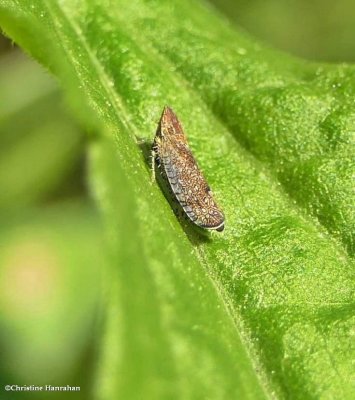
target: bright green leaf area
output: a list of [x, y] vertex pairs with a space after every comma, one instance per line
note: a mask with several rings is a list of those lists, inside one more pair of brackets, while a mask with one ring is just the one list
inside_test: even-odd
[[[5, 0], [0, 7], [0, 22], [5, 32], [41, 62], [59, 76], [80, 119], [99, 127], [101, 133], [91, 146], [89, 178], [99, 206], [105, 216], [108, 236], [111, 242], [110, 305], [96, 387], [98, 399], [155, 399], [159, 398], [198, 399], [257, 399], [261, 398], [314, 399], [353, 398], [351, 331], [354, 327], [352, 262], [354, 213], [353, 208], [353, 139], [355, 131], [355, 67], [346, 65], [316, 65], [293, 59], [261, 46], [231, 27], [213, 11], [196, 2], [159, 0], [30, 2]], [[190, 145], [227, 219], [225, 232], [204, 237], [184, 221], [178, 221], [157, 184], [150, 182], [148, 151], [164, 104], [172, 106], [184, 125]]]

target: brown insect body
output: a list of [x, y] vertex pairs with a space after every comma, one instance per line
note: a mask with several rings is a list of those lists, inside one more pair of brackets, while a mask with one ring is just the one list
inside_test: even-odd
[[223, 231], [224, 227], [224, 216], [214, 200], [211, 191], [196, 162], [189, 147], [182, 127], [177, 117], [170, 107], [165, 107], [160, 120], [153, 145], [153, 151], [155, 160], [160, 166], [165, 177], [169, 184], [172, 191], [189, 219], [199, 227], [212, 230]]

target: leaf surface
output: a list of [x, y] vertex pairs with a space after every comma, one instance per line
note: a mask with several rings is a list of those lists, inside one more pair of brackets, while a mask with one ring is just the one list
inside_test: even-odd
[[[264, 48], [232, 29], [214, 13], [195, 2], [131, 1], [2, 2], [0, 22], [6, 32], [60, 77], [72, 100], [79, 98], [86, 107], [78, 113], [81, 119], [96, 122], [101, 134], [91, 149], [91, 178], [93, 190], [106, 218], [107, 231], [111, 242], [111, 304], [104, 343], [97, 397], [102, 399], [121, 398], [251, 398], [351, 398], [351, 338], [353, 300], [350, 249], [351, 198], [348, 176], [350, 145], [344, 134], [354, 128], [347, 114], [355, 86], [353, 67], [311, 66]], [[194, 154], [226, 216], [226, 232], [205, 238], [185, 222], [177, 220], [158, 186], [150, 182], [149, 149], [162, 108], [169, 104], [181, 119]], [[320, 184], [318, 164], [325, 165], [327, 156], [336, 165]], [[311, 130], [329, 115], [333, 115], [325, 129]], [[329, 82], [332, 74], [344, 85], [338, 91]], [[313, 169], [303, 169], [301, 162], [311, 165]], [[343, 145], [346, 153], [333, 151]]]

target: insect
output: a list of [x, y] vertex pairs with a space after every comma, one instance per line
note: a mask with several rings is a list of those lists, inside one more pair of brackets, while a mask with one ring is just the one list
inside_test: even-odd
[[190, 220], [199, 227], [220, 232], [224, 230], [224, 216], [213, 198], [211, 190], [201, 172], [188, 145], [183, 129], [176, 115], [171, 108], [165, 106], [160, 119], [152, 147], [153, 165], [153, 175], [155, 170], [154, 167], [156, 162], [175, 197]]

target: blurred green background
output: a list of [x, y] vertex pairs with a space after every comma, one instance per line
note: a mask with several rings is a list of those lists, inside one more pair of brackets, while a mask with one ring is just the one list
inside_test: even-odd
[[[99, 218], [87, 192], [85, 176], [85, 148], [84, 133], [70, 116], [56, 81], [39, 66], [1, 36], [0, 80], [0, 279], [0, 384], [2, 388], [7, 384], [29, 385], [80, 386], [82, 391], [73, 393], [50, 393], [55, 398], [89, 398], [93, 371], [102, 322], [100, 309], [103, 297], [102, 276], [105, 270], [104, 247]], [[32, 392], [25, 395], [30, 399], [47, 398], [47, 393]], [[22, 394], [2, 391], [1, 399], [11, 399]]]
[[243, 28], [250, 34], [274, 47], [294, 55], [315, 61], [344, 62], [355, 62], [355, 2], [351, 0], [339, 0], [335, 1], [327, 0], [211, 0], [212, 4], [224, 14], [234, 23]]
[[[0, 250], [0, 384], [45, 384], [81, 386], [81, 392], [74, 394], [76, 398], [90, 399], [90, 382], [95, 370], [95, 362], [103, 316], [101, 312], [105, 299], [104, 273], [106, 260], [100, 222], [86, 185], [85, 144], [88, 136], [72, 119], [55, 80], [4, 37], [0, 37]], [[350, 0], [331, 1], [327, 0], [211, 0], [214, 6], [231, 21], [255, 37], [281, 50], [312, 60], [339, 62], [355, 60], [355, 2]], [[27, 393], [27, 398], [39, 398], [39, 393]], [[67, 398], [68, 394], [55, 393], [54, 398]]]

